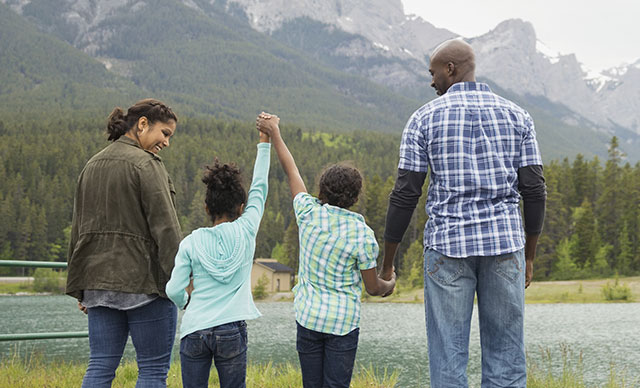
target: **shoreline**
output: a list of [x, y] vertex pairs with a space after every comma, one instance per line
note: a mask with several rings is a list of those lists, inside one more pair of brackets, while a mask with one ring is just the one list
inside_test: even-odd
[[[624, 303], [640, 303], [640, 275], [635, 277], [553, 281], [533, 282], [525, 292], [525, 304], [558, 304], [563, 303], [567, 304]], [[397, 303], [420, 304], [424, 302], [424, 292], [422, 288], [405, 288], [400, 284], [391, 296], [385, 298], [362, 295], [362, 303]], [[34, 296], [63, 295], [63, 293], [41, 292], [35, 292], [30, 289], [32, 281], [15, 282], [3, 277], [0, 281], [0, 297], [7, 296]], [[605, 285], [614, 286], [617, 280], [619, 286], [627, 286], [631, 295], [627, 299], [613, 300], [607, 300], [602, 292]], [[258, 302], [274, 303], [281, 302], [292, 302], [294, 297], [292, 292], [269, 293], [265, 298], [254, 301]]]

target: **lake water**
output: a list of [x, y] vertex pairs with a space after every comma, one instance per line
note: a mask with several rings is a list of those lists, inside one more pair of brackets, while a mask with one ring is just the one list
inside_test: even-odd
[[[527, 305], [525, 322], [526, 344], [529, 359], [544, 365], [543, 353], [549, 350], [553, 369], [558, 373], [562, 368], [562, 348], [569, 347], [571, 360], [576, 361], [581, 353], [586, 384], [605, 384], [613, 362], [616, 370], [637, 382], [640, 376], [640, 303], [628, 304], [571, 304]], [[399, 387], [425, 387], [428, 381], [428, 365], [423, 304], [383, 304], [365, 303], [362, 307], [361, 331], [357, 359], [358, 365], [399, 370], [400, 376]], [[87, 317], [78, 311], [74, 299], [64, 296], [1, 296], [0, 301], [0, 333], [13, 333], [64, 331], [87, 331]], [[248, 322], [249, 342], [249, 360], [254, 363], [285, 362], [298, 363], [295, 348], [295, 324], [292, 303], [279, 302], [275, 303], [258, 303], [258, 307], [263, 314], [261, 318]], [[89, 351], [87, 338], [10, 342], [0, 342], [0, 356], [38, 352], [44, 355], [45, 359], [87, 361]], [[478, 387], [480, 380], [480, 350], [477, 317], [475, 312], [471, 333], [470, 360], [468, 371], [470, 386]], [[135, 358], [132, 346], [128, 343], [125, 358]], [[177, 341], [173, 356], [178, 357]]]

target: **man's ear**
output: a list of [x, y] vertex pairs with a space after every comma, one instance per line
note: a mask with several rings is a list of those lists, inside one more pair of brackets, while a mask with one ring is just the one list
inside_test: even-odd
[[447, 72], [448, 76], [453, 76], [455, 72], [455, 64], [452, 62], [448, 62], [447, 65]]
[[239, 207], [238, 216], [239, 214], [239, 216], [243, 214], [245, 206], [245, 203], [242, 203]]

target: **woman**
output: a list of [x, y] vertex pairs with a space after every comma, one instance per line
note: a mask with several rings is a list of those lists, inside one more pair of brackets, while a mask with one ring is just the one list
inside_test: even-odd
[[174, 187], [158, 153], [169, 144], [169, 140], [176, 130], [177, 117], [164, 103], [153, 99], [144, 99], [131, 106], [126, 114], [118, 107], [111, 113], [107, 127], [108, 138], [112, 143], [89, 160], [79, 176], [75, 197], [68, 262], [68, 276], [66, 293], [78, 299], [78, 307], [88, 315], [90, 358], [82, 387], [110, 387], [122, 355], [129, 333], [135, 348], [139, 372], [136, 387], [165, 387], [177, 322], [177, 307], [166, 297], [165, 286], [170, 277], [181, 236], [180, 228], [175, 210]]

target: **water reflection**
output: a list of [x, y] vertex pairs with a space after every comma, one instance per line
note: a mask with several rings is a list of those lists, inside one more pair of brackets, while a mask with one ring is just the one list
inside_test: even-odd
[[[551, 349], [553, 366], [560, 372], [562, 365], [561, 344], [565, 344], [577, 354], [583, 352], [585, 384], [604, 384], [607, 380], [612, 362], [619, 371], [626, 370], [627, 376], [637, 378], [640, 374], [638, 363], [640, 356], [640, 304], [557, 304], [553, 305], [530, 305], [526, 307], [525, 333], [529, 360], [542, 362], [541, 350]], [[422, 304], [363, 304], [361, 330], [357, 361], [361, 365], [397, 369], [400, 373], [400, 387], [426, 386], [428, 380], [428, 367], [424, 312]], [[82, 331], [87, 329], [87, 317], [78, 311], [72, 298], [61, 296], [30, 296], [26, 297], [0, 297], [0, 326], [3, 333], [63, 331]], [[263, 314], [261, 318], [248, 322], [250, 362], [262, 363], [270, 361], [298, 363], [295, 348], [295, 323], [292, 303], [259, 303], [258, 307]], [[88, 339], [68, 339], [13, 342], [0, 342], [0, 355], [7, 356], [17, 352], [22, 355], [39, 351], [46, 360], [59, 359], [87, 362], [88, 352]], [[470, 344], [469, 382], [472, 387], [480, 386], [480, 349], [477, 316], [475, 311]], [[125, 357], [134, 359], [133, 348], [129, 342], [125, 351]], [[173, 356], [178, 357], [177, 341]]]

